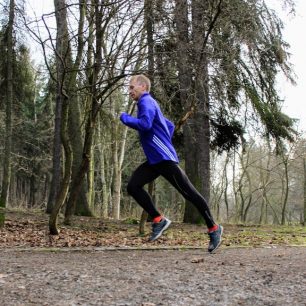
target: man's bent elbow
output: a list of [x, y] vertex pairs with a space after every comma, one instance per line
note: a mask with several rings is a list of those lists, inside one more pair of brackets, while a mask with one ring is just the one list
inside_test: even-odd
[[143, 131], [147, 131], [151, 129], [152, 127], [152, 122], [151, 122], [147, 120], [141, 120], [138, 125], [139, 129], [139, 130]]

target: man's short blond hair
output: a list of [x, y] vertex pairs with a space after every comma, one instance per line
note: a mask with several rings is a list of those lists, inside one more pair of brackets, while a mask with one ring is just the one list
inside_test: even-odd
[[138, 74], [140, 75], [135, 75], [131, 77], [130, 81], [134, 81], [134, 79], [137, 83], [141, 84], [145, 84], [147, 91], [149, 92], [151, 88], [151, 82], [149, 78], [142, 74]]

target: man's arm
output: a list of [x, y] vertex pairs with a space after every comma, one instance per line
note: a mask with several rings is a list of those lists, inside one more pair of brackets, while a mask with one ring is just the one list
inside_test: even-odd
[[138, 117], [136, 118], [126, 113], [122, 113], [120, 117], [120, 120], [126, 125], [134, 129], [141, 131], [145, 131], [149, 130], [152, 126], [153, 121], [155, 113], [155, 109], [153, 105], [150, 101], [142, 101], [138, 106]]

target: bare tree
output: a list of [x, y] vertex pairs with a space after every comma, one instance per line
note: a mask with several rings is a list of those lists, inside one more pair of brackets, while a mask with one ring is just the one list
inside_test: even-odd
[[66, 83], [65, 80], [65, 70], [67, 66], [67, 60], [66, 53], [69, 48], [69, 41], [67, 21], [67, 8], [65, 0], [54, 0], [57, 28], [56, 50], [57, 92], [57, 103], [60, 103], [61, 115], [61, 130], [60, 128], [61, 141], [64, 149], [65, 155], [64, 177], [59, 190], [54, 207], [52, 209], [49, 220], [49, 226], [50, 234], [54, 235], [58, 235], [57, 220], [60, 209], [64, 205], [68, 192], [71, 175], [71, 171], [73, 158], [71, 146], [68, 134], [68, 122], [69, 108]]
[[[132, 10], [132, 4], [128, 1], [119, 1], [115, 2], [111, 5], [104, 5], [104, 1], [94, 1], [95, 11], [95, 51], [94, 62], [89, 79], [88, 85], [90, 101], [90, 109], [86, 121], [82, 159], [78, 172], [72, 183], [69, 198], [67, 204], [70, 208], [74, 206], [77, 198], [84, 178], [89, 166], [91, 157], [91, 150], [93, 143], [93, 139], [97, 116], [103, 104], [107, 101], [109, 97], [121, 84], [121, 80], [126, 77], [128, 69], [139, 51], [139, 26], [138, 19], [141, 15], [142, 11]], [[66, 211], [65, 218], [65, 222], [69, 222], [71, 215], [70, 211]], [[108, 41], [107, 37], [112, 37], [113, 40]], [[117, 14], [121, 14], [121, 19], [119, 19]], [[102, 50], [107, 50], [107, 53], [103, 53]], [[125, 26], [124, 33], [122, 31]], [[104, 47], [108, 44], [108, 48]]]
[[303, 161], [304, 171], [304, 195], [303, 202], [304, 206], [303, 209], [304, 207], [303, 214], [303, 225], [306, 226], [306, 160], [304, 157]]
[[0, 208], [4, 207], [5, 209], [7, 203], [9, 187], [10, 187], [11, 169], [11, 160], [12, 138], [12, 107], [14, 98], [13, 79], [13, 65], [14, 43], [13, 30], [15, 14], [15, 0], [10, 0], [9, 5], [9, 15], [8, 24], [5, 33], [5, 41], [7, 49], [6, 56], [7, 61], [6, 64], [6, 86], [7, 92], [6, 92], [5, 115], [6, 113], [5, 122], [5, 144], [4, 149], [3, 172], [2, 187], [1, 191], [0, 202]]

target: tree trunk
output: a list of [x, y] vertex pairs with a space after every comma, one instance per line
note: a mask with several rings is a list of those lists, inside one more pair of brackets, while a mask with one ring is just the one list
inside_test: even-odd
[[244, 211], [243, 216], [243, 222], [245, 223], [247, 222], [247, 218], [249, 210], [252, 205], [252, 201], [253, 197], [252, 192], [252, 182], [251, 177], [248, 171], [248, 169], [246, 173], [248, 184], [248, 199], [247, 204]]
[[102, 126], [102, 119], [100, 116], [99, 120], [98, 137], [99, 148], [100, 160], [100, 174], [102, 193], [102, 209], [101, 214], [102, 218], [106, 218], [108, 217], [109, 203], [108, 199], [109, 197], [108, 190], [108, 186], [106, 178], [106, 173], [107, 173], [105, 165], [105, 154], [104, 141], [105, 141], [102, 137], [102, 132], [101, 134]]
[[64, 204], [66, 199], [69, 187], [70, 179], [71, 179], [72, 165], [73, 160], [72, 157], [72, 151], [69, 140], [68, 135], [68, 100], [64, 98], [63, 105], [62, 110], [63, 110], [62, 114], [61, 131], [61, 138], [64, 149], [65, 155], [65, 163], [64, 172], [65, 170], [63, 181], [58, 195], [54, 206], [50, 215], [49, 224], [49, 230], [51, 235], [58, 235], [59, 233], [57, 226], [57, 218], [61, 208]]
[[[67, 60], [71, 69], [68, 74], [68, 85], [70, 103], [69, 104], [69, 130], [73, 153], [72, 182], [78, 180], [79, 170], [82, 163], [83, 152], [82, 150], [83, 146], [81, 126], [81, 116], [79, 106], [79, 100], [76, 94], [77, 72], [80, 66], [84, 47], [84, 37], [85, 4], [83, 1], [79, 0], [79, 11], [80, 17], [78, 27], [78, 36], [77, 55], [73, 64], [71, 51], [67, 52]], [[92, 216], [92, 213], [87, 200], [87, 192], [88, 188], [84, 180], [85, 173], [81, 181], [77, 200], [72, 202], [68, 200], [65, 215], [64, 224], [70, 224], [70, 219], [73, 214]], [[70, 189], [74, 188], [73, 183]]]
[[[5, 35], [7, 46], [7, 50], [6, 57], [7, 61], [6, 78], [7, 87], [5, 111], [5, 141], [4, 148], [3, 171], [2, 188], [1, 192], [0, 201], [0, 208], [6, 208], [10, 184], [11, 170], [11, 159], [12, 137], [12, 108], [14, 96], [13, 89], [13, 58], [14, 50], [13, 33], [13, 29], [15, 14], [15, 0], [10, 0], [9, 15], [9, 19], [8, 24]], [[4, 215], [0, 218], [4, 218]]]
[[65, 0], [54, 0], [57, 27], [56, 50], [57, 83], [57, 99], [61, 101], [62, 105], [61, 122], [61, 140], [64, 148], [65, 158], [64, 177], [62, 183], [49, 219], [49, 230], [51, 235], [58, 235], [57, 222], [57, 218], [61, 208], [64, 204], [67, 196], [71, 175], [71, 171], [73, 157], [70, 143], [68, 135], [68, 130], [69, 102], [65, 85], [65, 70], [67, 65], [65, 56], [69, 48], [67, 20], [67, 9]]
[[89, 208], [93, 213], [94, 214], [95, 193], [94, 185], [95, 175], [95, 164], [94, 145], [92, 148], [91, 154], [92, 158], [91, 159], [88, 173], [87, 178], [88, 185], [87, 200]]
[[0, 228], [2, 228], [4, 226], [5, 222], [5, 212], [3, 208], [1, 206], [0, 208]]
[[[101, 69], [102, 55], [102, 47], [103, 31], [102, 27], [103, 23], [102, 17], [103, 13], [102, 6], [98, 0], [94, 1], [95, 11], [95, 23], [96, 31], [95, 50], [96, 50], [94, 67], [92, 73], [91, 77], [89, 79], [89, 85], [91, 89], [90, 95], [91, 107], [87, 120], [85, 130], [82, 158], [81, 164], [78, 170], [77, 174], [72, 182], [69, 198], [67, 203], [67, 207], [71, 208], [75, 207], [77, 199], [81, 190], [84, 178], [89, 168], [90, 161], [93, 142], [94, 131], [96, 123], [97, 116], [99, 112], [101, 105], [98, 101], [100, 99], [98, 96], [98, 85], [97, 83]], [[65, 224], [70, 224], [71, 223], [70, 219], [72, 210], [66, 211], [65, 218]]]
[[153, 34], [154, 30], [153, 26], [154, 26], [153, 22], [153, 18], [154, 14], [153, 8], [155, 1], [151, 0], [145, 0], [144, 3], [144, 19], [146, 31], [147, 40], [148, 52], [148, 74], [151, 80], [151, 86], [154, 91], [154, 39]]
[[82, 187], [83, 181], [89, 167], [91, 155], [91, 148], [93, 139], [94, 127], [94, 122], [90, 119], [88, 119], [86, 130], [85, 138], [85, 142], [83, 152], [83, 156], [81, 164], [78, 170], [77, 174], [72, 182], [69, 198], [67, 204], [67, 208], [65, 213], [65, 217], [64, 224], [71, 224], [71, 219], [73, 212], [73, 207], [75, 207], [76, 202]]
[[303, 222], [304, 227], [305, 225], [306, 227], [306, 160], [304, 157], [303, 161], [304, 169], [304, 200], [303, 198], [304, 206]]
[[62, 105], [62, 97], [58, 94], [56, 98], [55, 121], [54, 133], [53, 148], [53, 160], [52, 173], [52, 177], [49, 195], [47, 205], [46, 213], [50, 214], [54, 206], [60, 187], [62, 175], [61, 162], [61, 127]]
[[[181, 101], [184, 101], [185, 107], [188, 110], [191, 106], [190, 97], [192, 96], [191, 91], [191, 67], [190, 62], [188, 56], [190, 50], [186, 50], [186, 47], [190, 46], [188, 21], [188, 8], [186, 0], [176, 0], [175, 15], [176, 28], [177, 42], [177, 61], [179, 84], [180, 93], [180, 97]], [[191, 175], [191, 169], [190, 160], [192, 160], [192, 155], [190, 152], [193, 150], [191, 140], [192, 140], [191, 133], [192, 130], [191, 125], [191, 119], [183, 126], [184, 140], [184, 147], [186, 148], [184, 156], [185, 156], [185, 166], [187, 175]], [[184, 222], [189, 222], [195, 218], [193, 217], [198, 215], [197, 211], [191, 203], [186, 202], [185, 208], [184, 219], [183, 217]]]
[[[241, 200], [240, 219], [241, 222], [245, 223], [247, 218], [247, 215], [252, 203], [252, 183], [248, 168], [249, 164], [249, 158], [251, 147], [250, 145], [247, 150], [243, 148], [242, 150], [242, 154], [240, 156], [240, 161], [242, 172], [239, 185], [239, 191]], [[246, 188], [246, 184], [247, 186], [247, 191]]]
[[[73, 115], [76, 121], [80, 120], [77, 111], [77, 101], [74, 101], [77, 72], [80, 66], [84, 43], [83, 40], [83, 32], [85, 13], [85, 3], [79, 0], [79, 5], [80, 17], [78, 31], [78, 48], [74, 64], [72, 61], [72, 55], [68, 41], [58, 42], [66, 45], [61, 46], [63, 47], [62, 54], [57, 53], [60, 60], [65, 67], [63, 69], [61, 82], [65, 84], [67, 98], [73, 100], [70, 104], [72, 116], [68, 116], [70, 120]], [[54, 144], [53, 153], [53, 172], [51, 185], [47, 208], [48, 214], [52, 209], [53, 205], [59, 191], [60, 186], [61, 170], [61, 126], [62, 100], [61, 95], [57, 95], [56, 103]], [[81, 140], [80, 124], [69, 121], [69, 128], [72, 124], [76, 129], [77, 133], [72, 138], [72, 143], [74, 151], [78, 152], [76, 146], [81, 144]], [[65, 1], [58, 1], [54, 4], [61, 2], [58, 7], [62, 7], [63, 12], [58, 12], [67, 18], [66, 5]], [[66, 25], [62, 30], [66, 32], [60, 35], [66, 35], [68, 40], [68, 35], [67, 20], [65, 20]], [[76, 144], [76, 139], [80, 142]], [[84, 205], [86, 208], [86, 199]], [[76, 155], [78, 157], [77, 152]]]
[[229, 184], [228, 179], [228, 173], [227, 169], [229, 161], [229, 155], [227, 154], [225, 163], [224, 168], [224, 177], [225, 181], [224, 194], [224, 200], [226, 208], [226, 219], [228, 223], [229, 221], [229, 207], [228, 192], [228, 188]]
[[[186, 173], [195, 187], [209, 203], [210, 193], [210, 124], [209, 120], [210, 116], [208, 88], [208, 64], [205, 49], [203, 49], [203, 33], [205, 33], [205, 22], [203, 18], [205, 15], [205, 8], [202, 1], [196, 0], [192, 0], [192, 23], [193, 57], [194, 77], [193, 100], [192, 105], [196, 107], [195, 116], [187, 122], [184, 131], [185, 157], [185, 165]], [[191, 203], [187, 202], [186, 204], [184, 222], [195, 223], [202, 223], [203, 219], [196, 208]]]
[[236, 176], [237, 178], [236, 168], [237, 170], [236, 163], [236, 154], [234, 151], [233, 157], [232, 176], [232, 185], [234, 198], [235, 216], [235, 222], [239, 222], [239, 211], [240, 213], [239, 204], [238, 195], [238, 191], [240, 184], [240, 177], [237, 183], [237, 181]]
[[[112, 155], [113, 177], [113, 184], [112, 203], [113, 203], [112, 210], [112, 216], [115, 220], [119, 220], [120, 218], [120, 209], [121, 187], [121, 168], [119, 164], [118, 139], [118, 122], [117, 118], [113, 118], [111, 123], [112, 127], [112, 146], [111, 144], [112, 150]], [[113, 113], [115, 113], [113, 106]], [[113, 101], [111, 101], [112, 105]]]
[[[81, 120], [81, 116], [79, 106], [79, 100], [77, 96], [72, 92], [70, 96], [69, 111], [69, 133], [72, 147], [73, 155], [72, 178], [73, 181], [78, 174], [78, 171], [82, 161], [82, 151], [83, 145], [82, 141]], [[85, 180], [83, 180], [79, 195], [76, 203], [75, 207], [71, 207], [67, 204], [65, 215], [70, 215], [74, 215], [72, 214], [87, 216], [93, 216], [89, 206], [86, 194], [88, 189], [86, 185]], [[70, 86], [74, 88], [73, 81], [76, 82], [76, 79], [70, 81]]]
[[[89, 33], [87, 41], [88, 46], [87, 55], [87, 67], [90, 69], [86, 69], [87, 79], [91, 78], [90, 77], [90, 73], [92, 65], [94, 53], [94, 49], [93, 45], [94, 41], [94, 23], [91, 21], [94, 15], [95, 8], [93, 4], [94, 4], [94, 0], [90, 0], [89, 3], [89, 7], [86, 8], [86, 17], [89, 23], [89, 30], [88, 28]], [[93, 211], [95, 204], [95, 192], [94, 183], [95, 173], [94, 169], [95, 165], [94, 154], [94, 149], [92, 146], [92, 152], [91, 150], [92, 158], [90, 162], [90, 166], [88, 178], [88, 190], [89, 188], [88, 196], [89, 208]], [[102, 127], [100, 126], [101, 122], [101, 118], [99, 118], [98, 137], [98, 144], [101, 143], [101, 148], [103, 148], [101, 136], [101, 131]], [[101, 158], [101, 164], [103, 156], [102, 150], [100, 150]], [[107, 187], [102, 185], [102, 188]], [[104, 165], [104, 158], [103, 163]], [[103, 202], [102, 205], [103, 208]], [[102, 176], [102, 171], [101, 174]]]
[[[271, 171], [270, 168], [271, 154], [272, 154], [270, 145], [268, 143], [268, 147], [269, 149], [268, 154], [263, 154], [263, 152], [260, 152], [262, 156], [267, 156], [268, 159], [266, 165], [264, 166], [262, 162], [262, 158], [260, 160], [260, 177], [262, 188], [262, 193], [261, 197], [262, 197], [261, 209], [260, 213], [259, 224], [268, 223], [268, 218], [267, 211], [269, 200], [268, 202], [267, 187], [270, 182], [270, 175]], [[264, 172], [266, 172], [266, 175], [264, 175]]]
[[283, 189], [284, 198], [283, 196], [282, 210], [281, 221], [281, 225], [285, 225], [286, 217], [286, 212], [288, 200], [289, 188], [289, 182], [288, 163], [288, 157], [285, 156], [285, 153], [281, 153], [283, 154], [284, 172], [284, 176]]
[[30, 180], [30, 186], [29, 197], [30, 197], [28, 205], [29, 208], [33, 208], [35, 206], [36, 198], [35, 200], [36, 186], [36, 180], [34, 175], [31, 175]]

